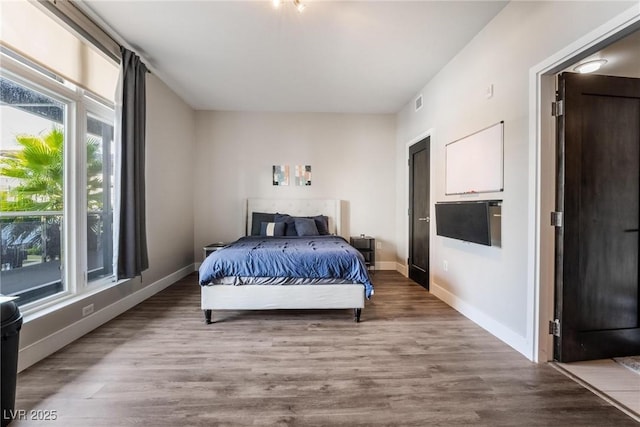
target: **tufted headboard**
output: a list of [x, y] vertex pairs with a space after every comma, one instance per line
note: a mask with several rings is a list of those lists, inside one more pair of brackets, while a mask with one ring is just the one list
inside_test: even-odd
[[337, 199], [277, 199], [255, 198], [247, 198], [246, 235], [249, 235], [252, 227], [252, 212], [277, 213], [285, 213], [294, 216], [313, 216], [321, 214], [327, 216], [329, 220], [329, 233], [334, 234], [341, 235], [341, 201]]

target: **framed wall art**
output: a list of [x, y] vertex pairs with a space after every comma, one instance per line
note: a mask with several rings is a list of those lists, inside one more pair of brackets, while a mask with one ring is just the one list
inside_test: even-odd
[[274, 186], [289, 186], [289, 165], [273, 165], [272, 170], [272, 177]]
[[295, 165], [295, 185], [300, 186], [311, 186], [311, 165]]

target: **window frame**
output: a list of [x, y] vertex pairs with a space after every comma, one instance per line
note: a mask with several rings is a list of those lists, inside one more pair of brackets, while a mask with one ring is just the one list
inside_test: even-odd
[[[64, 289], [60, 292], [19, 306], [22, 313], [28, 315], [63, 302], [87, 295], [117, 284], [116, 275], [114, 269], [110, 275], [89, 282], [88, 275], [87, 246], [87, 234], [86, 155], [87, 119], [90, 115], [107, 123], [112, 123], [115, 131], [115, 107], [99, 96], [65, 80], [60, 81], [29, 66], [29, 60], [23, 62], [17, 59], [15, 55], [0, 54], [0, 75], [62, 103], [65, 107], [65, 121], [64, 125], [65, 143], [64, 147], [63, 210], [63, 243], [61, 249], [61, 281]], [[114, 186], [118, 184], [114, 176]]]
[[[112, 233], [112, 254], [111, 258], [112, 266], [110, 275], [93, 279], [89, 278], [89, 272], [87, 256], [88, 252], [87, 243], [87, 219], [88, 215], [87, 202], [87, 179], [86, 170], [87, 162], [86, 155], [87, 121], [90, 116], [105, 123], [111, 123], [114, 131], [114, 145], [115, 143], [115, 109], [111, 108], [100, 102], [93, 96], [88, 95], [89, 91], [83, 91], [82, 95], [83, 101], [81, 108], [82, 112], [82, 121], [83, 148], [79, 150], [84, 158], [82, 163], [84, 167], [82, 175], [83, 182], [81, 187], [83, 188], [82, 194], [83, 198], [82, 202], [78, 204], [78, 208], [84, 210], [84, 214], [80, 215], [84, 222], [82, 230], [85, 234], [83, 241], [83, 245], [85, 246], [83, 259], [85, 263], [84, 269], [85, 275], [85, 286], [93, 288], [93, 287], [114, 282], [116, 280], [113, 253], [115, 240]], [[117, 151], [115, 149], [114, 158], [114, 170], [113, 185], [116, 186], [115, 167]], [[110, 209], [114, 210], [115, 205], [115, 199]], [[113, 212], [112, 220], [115, 220], [115, 212]], [[113, 223], [110, 229], [114, 230]]]

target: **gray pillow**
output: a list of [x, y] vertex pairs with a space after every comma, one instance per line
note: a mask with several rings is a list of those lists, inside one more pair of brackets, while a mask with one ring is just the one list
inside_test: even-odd
[[319, 235], [315, 220], [309, 218], [305, 218], [295, 217], [295, 226], [298, 236], [315, 236]]
[[321, 235], [329, 235], [328, 222], [328, 217], [324, 215], [316, 215], [318, 216], [311, 217], [315, 221], [318, 232]]

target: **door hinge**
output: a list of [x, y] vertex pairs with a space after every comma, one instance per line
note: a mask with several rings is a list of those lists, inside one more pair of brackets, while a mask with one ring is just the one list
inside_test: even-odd
[[553, 211], [551, 214], [550, 225], [556, 227], [562, 227], [563, 225], [563, 212]]
[[552, 116], [558, 117], [564, 115], [564, 101], [562, 100], [558, 100], [560, 101], [552, 102]]
[[549, 334], [554, 336], [559, 338], [560, 334], [560, 323], [559, 319], [555, 319], [550, 321], [549, 322]]

